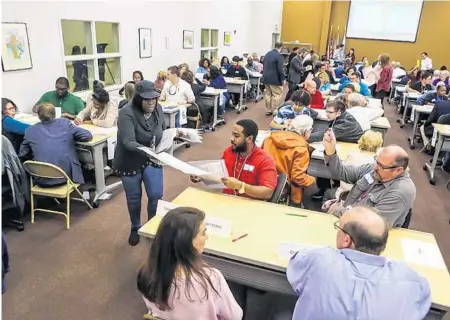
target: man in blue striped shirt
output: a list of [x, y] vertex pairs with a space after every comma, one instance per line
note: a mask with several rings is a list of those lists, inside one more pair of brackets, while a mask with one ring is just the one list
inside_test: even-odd
[[395, 261], [390, 261], [378, 255], [385, 249], [388, 236], [388, 224], [383, 218], [370, 208], [362, 207], [355, 207], [348, 211], [335, 223], [335, 227], [338, 231], [336, 245], [338, 249], [328, 248], [314, 249], [296, 253], [290, 260], [287, 270], [287, 278], [298, 297], [292, 320], [320, 319], [345, 320], [350, 319], [391, 320], [423, 320], [431, 307], [430, 289], [428, 282], [409, 267], [403, 263]]

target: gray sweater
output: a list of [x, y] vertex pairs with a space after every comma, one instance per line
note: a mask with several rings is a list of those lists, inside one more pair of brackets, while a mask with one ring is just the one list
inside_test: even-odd
[[379, 182], [373, 180], [374, 164], [366, 164], [361, 166], [343, 165], [336, 153], [331, 156], [325, 155], [325, 164], [327, 165], [333, 179], [341, 180], [347, 183], [355, 184], [348, 195], [344, 204], [344, 208], [340, 214], [343, 214], [350, 206], [361, 205], [376, 208], [388, 222], [390, 227], [400, 227], [413, 204], [416, 196], [416, 188], [407, 171], [390, 181], [386, 182]]

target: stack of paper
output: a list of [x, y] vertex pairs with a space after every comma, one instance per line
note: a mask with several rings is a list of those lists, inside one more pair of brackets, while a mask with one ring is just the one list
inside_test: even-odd
[[177, 128], [171, 128], [163, 131], [163, 135], [160, 142], [156, 148], [156, 153], [158, 153], [170, 150], [173, 144], [174, 139], [177, 137], [187, 142], [192, 143], [202, 143], [202, 137], [200, 133], [197, 129]]

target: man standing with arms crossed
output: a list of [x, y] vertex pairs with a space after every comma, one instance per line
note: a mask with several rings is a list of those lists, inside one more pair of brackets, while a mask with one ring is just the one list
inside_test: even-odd
[[282, 42], [276, 42], [273, 50], [269, 52], [265, 55], [264, 64], [263, 82], [265, 86], [265, 93], [264, 97], [265, 99], [266, 115], [270, 117], [280, 104], [281, 99], [283, 92], [283, 87], [286, 83], [284, 70], [283, 65], [283, 57], [280, 53], [282, 49]]

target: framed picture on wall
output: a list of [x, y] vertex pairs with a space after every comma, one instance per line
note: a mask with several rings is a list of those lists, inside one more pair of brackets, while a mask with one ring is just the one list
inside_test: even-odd
[[230, 46], [231, 44], [231, 32], [229, 32], [225, 31], [224, 34], [224, 46]]
[[183, 30], [183, 48], [186, 49], [193, 49], [194, 47], [194, 31], [187, 30]]
[[145, 28], [139, 28], [139, 57], [142, 58], [148, 58], [152, 57], [152, 38], [151, 29]]
[[2, 22], [2, 67], [4, 72], [30, 69], [33, 67], [26, 23], [22, 23]]

